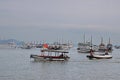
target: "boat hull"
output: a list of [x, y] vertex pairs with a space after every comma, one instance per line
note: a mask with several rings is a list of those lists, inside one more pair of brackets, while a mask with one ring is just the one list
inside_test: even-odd
[[89, 50], [78, 50], [78, 53], [89, 53], [91, 51]]
[[36, 61], [64, 61], [69, 59], [71, 57], [65, 56], [67, 57], [54, 56], [46, 56], [34, 55], [30, 55], [30, 58], [32, 58]]
[[92, 58], [99, 59], [111, 59], [112, 57], [112, 55], [98, 54], [100, 55], [96, 54], [94, 55], [87, 55], [86, 57], [90, 58], [88, 59], [94, 59]]

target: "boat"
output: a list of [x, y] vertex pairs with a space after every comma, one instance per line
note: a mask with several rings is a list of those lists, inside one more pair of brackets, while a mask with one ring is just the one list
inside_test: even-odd
[[98, 51], [101, 52], [105, 52], [106, 48], [105, 44], [103, 42], [103, 38], [101, 38], [101, 45], [100, 43]]
[[[105, 49], [105, 50], [104, 54], [103, 52], [99, 52], [98, 50], [98, 52], [94, 52], [94, 49], [93, 51], [92, 47], [91, 45], [90, 53], [90, 55], [85, 56], [90, 59], [111, 59], [112, 57], [112, 55], [110, 55], [108, 49]], [[92, 45], [92, 36], [91, 38], [91, 43]], [[102, 41], [101, 44], [103, 44]]]
[[59, 50], [61, 49], [57, 50], [59, 49], [55, 50], [57, 49], [51, 49], [50, 50], [47, 45], [47, 44], [43, 46], [45, 46], [48, 48], [45, 48], [41, 49], [41, 51], [40, 55], [36, 55], [32, 54], [31, 53], [30, 58], [32, 58], [36, 61], [65, 61], [69, 59], [70, 57], [67, 56], [67, 52], [68, 54], [69, 52], [65, 50]]
[[90, 46], [91, 43], [90, 42], [86, 42], [85, 39], [85, 33], [83, 37], [84, 41], [82, 44], [82, 42], [78, 43], [78, 49], [77, 47], [78, 52], [83, 53], [89, 53], [90, 52], [90, 48], [91, 44]]
[[[42, 50], [40, 55], [35, 55], [31, 54], [30, 57], [31, 58], [32, 58], [36, 61], [64, 61], [69, 59], [71, 57], [69, 57], [65, 54], [69, 52], [65, 51], [57, 50]], [[48, 53], [45, 53], [46, 52]]]
[[38, 48], [42, 48], [42, 44], [36, 44], [35, 47]]
[[120, 46], [118, 45], [113, 46], [116, 48], [114, 49], [120, 49]]
[[112, 57], [113, 56], [109, 54], [107, 49], [104, 54], [99, 52], [95, 52], [97, 53], [93, 52], [92, 48], [90, 54], [90, 55], [85, 56], [88, 57], [90, 59], [111, 59]]
[[78, 49], [77, 47], [78, 52], [83, 53], [89, 53], [90, 51], [90, 43], [88, 42], [84, 43], [78, 43]]
[[107, 48], [109, 52], [113, 51], [112, 46], [113, 48], [113, 46], [110, 41], [110, 37], [109, 39], [109, 43], [107, 44]]
[[98, 51], [98, 46], [96, 45], [94, 45], [90, 42], [85, 42], [85, 34], [84, 36], [84, 42], [82, 43], [78, 43], [78, 48], [77, 49], [79, 53], [89, 53], [91, 49], [91, 47], [92, 45], [92, 49], [95, 51]]
[[0, 44], [0, 49], [13, 49], [17, 47], [16, 44], [7, 43], [5, 44]]
[[21, 49], [29, 49], [33, 48], [32, 44], [28, 43], [24, 43], [21, 47]]
[[69, 42], [67, 43], [54, 42], [54, 43], [49, 45], [50, 50], [51, 49], [56, 49], [57, 50], [61, 49], [62, 51], [62, 49], [66, 50], [70, 50], [73, 46], [72, 41], [70, 44]]

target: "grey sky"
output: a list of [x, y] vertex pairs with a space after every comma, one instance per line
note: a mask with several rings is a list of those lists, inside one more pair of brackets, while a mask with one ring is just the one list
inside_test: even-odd
[[102, 35], [105, 39], [105, 41], [108, 41], [108, 38], [111, 37], [115, 44], [120, 42], [119, 34], [120, 34], [119, 29], [120, 31], [120, 4], [119, 6], [120, 0], [0, 0], [0, 35], [1, 37], [10, 38], [14, 38], [20, 40], [31, 41], [35, 40], [39, 41], [40, 40], [51, 41], [55, 41], [59, 39], [70, 40], [76, 42], [82, 41], [82, 36], [85, 32], [89, 40], [90, 36], [91, 34], [95, 40], [95, 41], [100, 42], [100, 38]]

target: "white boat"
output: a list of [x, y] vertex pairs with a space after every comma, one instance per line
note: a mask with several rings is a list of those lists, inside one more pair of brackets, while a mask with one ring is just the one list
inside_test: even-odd
[[90, 59], [94, 59], [92, 58], [99, 59], [111, 59], [112, 57], [112, 55], [108, 54], [108, 51], [104, 53], [105, 54], [98, 52], [99, 53], [94, 53], [91, 49], [90, 55], [85, 56], [89, 58]]
[[63, 48], [62, 49], [68, 50], [72, 48], [73, 46], [73, 44], [71, 43], [64, 43], [59, 45]]

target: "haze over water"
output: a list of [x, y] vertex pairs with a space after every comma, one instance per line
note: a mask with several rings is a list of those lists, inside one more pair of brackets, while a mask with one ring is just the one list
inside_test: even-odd
[[99, 43], [101, 38], [102, 36], [107, 43], [110, 36], [112, 43], [117, 44], [119, 44], [120, 40], [119, 38], [120, 30], [120, 4], [119, 6], [120, 1], [118, 0], [91, 0], [58, 0], [60, 1], [52, 0], [23, 0], [0, 0], [0, 39], [15, 39], [25, 41], [42, 41], [51, 42], [51, 43], [55, 41], [62, 40], [68, 41], [69, 40], [73, 42], [73, 43], [77, 43], [82, 40], [84, 32], [86, 35], [86, 39], [90, 40], [90, 36], [92, 35], [94, 41], [92, 42]]
[[30, 54], [39, 54], [40, 52], [40, 50], [38, 49], [33, 49], [29, 50], [23, 49], [0, 49], [0, 80], [119, 80], [120, 78], [120, 68], [119, 70], [120, 64], [120, 59], [119, 48], [118, 50], [114, 49], [113, 54], [112, 52], [113, 57], [112, 59], [94, 60], [89, 60], [86, 56], [86, 54], [78, 53], [77, 52], [76, 48], [72, 48], [69, 53], [70, 59], [67, 61], [63, 62], [59, 61], [47, 62], [35, 62], [34, 60], [30, 59]]

